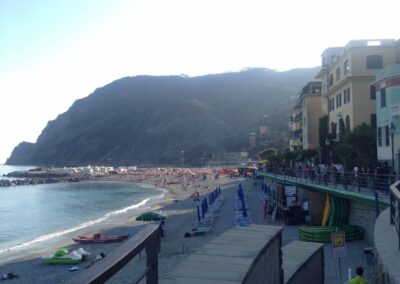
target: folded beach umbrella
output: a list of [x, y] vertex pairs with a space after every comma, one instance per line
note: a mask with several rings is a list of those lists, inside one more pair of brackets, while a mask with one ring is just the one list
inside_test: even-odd
[[150, 211], [148, 212], [143, 213], [137, 217], [136, 218], [137, 221], [161, 221], [167, 219], [165, 218], [167, 217], [160, 213]]
[[245, 207], [243, 207], [242, 216], [244, 217], [248, 217], [247, 211]]
[[200, 215], [200, 209], [198, 205], [197, 207], [197, 218], [200, 223], [201, 218]]

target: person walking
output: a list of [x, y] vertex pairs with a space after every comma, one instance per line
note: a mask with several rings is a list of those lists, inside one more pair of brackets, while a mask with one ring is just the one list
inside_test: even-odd
[[367, 284], [369, 283], [367, 279], [364, 277], [363, 276], [363, 272], [364, 272], [362, 267], [357, 267], [356, 270], [356, 276], [350, 280], [349, 284]]
[[262, 205], [263, 209], [264, 220], [265, 219], [269, 218], [268, 217], [268, 208], [267, 210], [268, 206], [268, 199], [265, 199], [265, 200]]

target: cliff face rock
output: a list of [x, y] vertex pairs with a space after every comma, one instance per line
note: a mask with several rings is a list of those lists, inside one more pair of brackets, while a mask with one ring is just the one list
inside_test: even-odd
[[27, 161], [31, 160], [30, 155], [31, 157], [33, 147], [34, 145], [33, 143], [25, 142], [20, 142], [19, 145], [15, 147], [12, 153], [10, 158], [6, 162], [11, 161], [11, 164], [18, 165], [22, 165], [26, 164], [28, 165]]
[[96, 90], [87, 97], [76, 101], [67, 111], [48, 123], [35, 144], [23, 142], [16, 147], [6, 163], [18, 165], [28, 164], [62, 166], [97, 164], [127, 165], [132, 164], [183, 164], [200, 164], [200, 157], [210, 159], [221, 152], [237, 151], [248, 146], [248, 134], [257, 130], [260, 118], [269, 117], [267, 124], [276, 139], [276, 133], [287, 133], [288, 107], [293, 101], [292, 97], [300, 87], [312, 79], [317, 72], [316, 68], [279, 72], [263, 69], [251, 69], [240, 72], [193, 77], [171, 76], [139, 76], [122, 78]]

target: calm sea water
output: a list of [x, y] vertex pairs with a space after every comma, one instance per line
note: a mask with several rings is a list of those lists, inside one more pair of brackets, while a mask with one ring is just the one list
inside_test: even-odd
[[[82, 182], [78, 183], [64, 183], [40, 185], [6, 187], [0, 188], [0, 256], [5, 253], [23, 248], [25, 250], [30, 247], [87, 227], [97, 224], [110, 222], [129, 213], [134, 215], [158, 200], [162, 198], [163, 192], [157, 189], [143, 187], [130, 183], [100, 182]], [[0, 172], [9, 170], [10, 167], [0, 165]]]
[[14, 179], [2, 176], [4, 175], [11, 172], [15, 171], [19, 171], [28, 170], [32, 168], [34, 168], [34, 166], [15, 166], [1, 165], [0, 163], [0, 179]]

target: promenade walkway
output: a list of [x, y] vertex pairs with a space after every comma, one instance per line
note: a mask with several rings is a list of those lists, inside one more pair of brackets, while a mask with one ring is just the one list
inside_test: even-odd
[[352, 183], [343, 182], [343, 179], [337, 181], [332, 178], [326, 179], [322, 179], [306, 177], [302, 175], [283, 174], [279, 172], [259, 172], [258, 176], [264, 177], [269, 179], [288, 184], [296, 185], [308, 189], [316, 191], [325, 192], [336, 196], [370, 204], [374, 204], [376, 196], [378, 197], [379, 206], [387, 207], [389, 203], [388, 187], [381, 186], [376, 190], [367, 184], [365, 185], [359, 186]]
[[[374, 283], [374, 267], [369, 265], [363, 251], [364, 248], [373, 246], [373, 244], [369, 243], [365, 240], [360, 240], [358, 241], [350, 242], [346, 244], [346, 254], [341, 258], [342, 276], [342, 284], [347, 278], [348, 268], [351, 268], [354, 275], [356, 266], [362, 266], [364, 269], [364, 273], [370, 283]], [[262, 202], [259, 198], [260, 189], [261, 187], [259, 179], [256, 186], [253, 179], [246, 182], [242, 183], [247, 193], [248, 207], [252, 209], [248, 212], [250, 213], [254, 224], [282, 225], [282, 220], [279, 219], [274, 222], [271, 220], [266, 220], [263, 215]], [[335, 284], [340, 283], [339, 276], [339, 269], [338, 258], [333, 255], [332, 247], [331, 244], [323, 244], [324, 250], [324, 255], [325, 269], [324, 273], [325, 279], [325, 284]], [[282, 234], [282, 245], [285, 246], [298, 239], [298, 226], [291, 226], [285, 225]]]
[[374, 242], [376, 250], [378, 254], [380, 264], [385, 268], [382, 272], [386, 273], [388, 278], [395, 283], [400, 283], [400, 272], [399, 267], [400, 259], [399, 242], [399, 238], [396, 231], [395, 226], [390, 224], [390, 210], [389, 208], [382, 212], [376, 222], [375, 229], [375, 238]]
[[[280, 249], [282, 227], [276, 226], [251, 225], [246, 227], [234, 227], [210, 241], [194, 253], [190, 255], [173, 270], [165, 276], [160, 279], [160, 283], [165, 284], [173, 283], [177, 284], [182, 283], [216, 283], [220, 284], [249, 283], [276, 283], [281, 277]], [[268, 272], [264, 267], [269, 267]]]
[[[187, 254], [181, 258], [179, 264], [175, 266], [168, 265], [168, 271], [165, 270], [166, 267], [161, 266], [161, 278], [160, 283], [173, 283], [169, 277], [177, 271], [175, 276], [183, 277], [182, 267], [198, 261], [202, 261], [204, 257], [201, 252], [203, 247], [210, 243], [213, 243], [214, 238], [221, 240], [224, 233], [233, 229], [234, 223], [234, 197], [237, 192], [237, 185], [223, 190], [225, 200], [219, 214], [221, 219], [217, 219], [214, 232], [201, 237], [203, 245], [195, 250], [189, 248], [190, 237], [186, 242]], [[259, 196], [261, 185], [259, 180], [250, 180], [245, 181], [241, 181], [245, 191], [247, 208], [249, 208], [248, 213], [252, 219], [254, 225], [264, 225], [283, 226], [281, 220], [272, 221], [264, 219], [262, 203]], [[366, 277], [372, 282], [373, 278], [373, 268], [367, 265], [366, 259], [363, 253], [363, 248], [371, 246], [366, 240], [352, 242], [347, 244], [346, 251], [346, 255], [341, 259], [343, 282], [347, 273], [347, 269], [350, 268], [354, 270], [358, 265], [364, 267]], [[332, 255], [332, 248], [330, 244], [324, 244], [325, 284], [335, 284], [339, 283], [338, 258]], [[299, 226], [284, 226], [282, 233], [282, 247], [294, 241], [298, 240], [297, 231]], [[203, 274], [213, 274], [214, 270], [209, 273], [205, 268]], [[179, 266], [187, 260], [189, 260], [189, 264], [183, 264], [180, 269]], [[167, 280], [171, 282], [162, 282]], [[194, 282], [185, 282], [188, 283], [196, 283]], [[225, 283], [233, 283], [231, 281]], [[230, 260], [231, 262], [236, 260]]]

